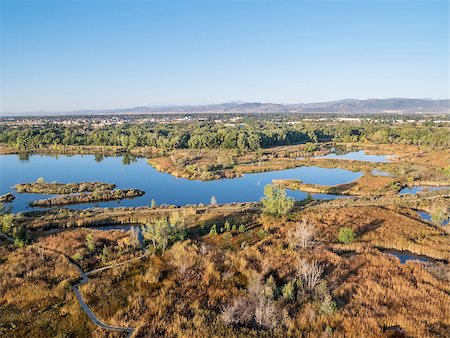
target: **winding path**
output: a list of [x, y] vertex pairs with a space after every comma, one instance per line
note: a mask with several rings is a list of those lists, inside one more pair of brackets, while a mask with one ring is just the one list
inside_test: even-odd
[[87, 283], [89, 279], [88, 275], [90, 275], [109, 269], [113, 268], [130, 263], [131, 262], [139, 260], [147, 256], [149, 252], [145, 252], [143, 255], [133, 258], [123, 262], [111, 265], [96, 269], [86, 272], [77, 264], [70, 259], [69, 258], [69, 262], [75, 266], [79, 271], [81, 276], [81, 280], [77, 283], [72, 286], [72, 288], [80, 305], [84, 311], [93, 323], [99, 327], [109, 330], [125, 332], [128, 333], [127, 338], [131, 337], [135, 329], [135, 328], [110, 325], [106, 324], [99, 319], [88, 305], [84, 300], [79, 289], [80, 286]]
[[148, 256], [149, 252], [145, 252], [141, 255], [120, 263], [113, 264], [111, 265], [85, 272], [75, 261], [65, 254], [56, 250], [43, 247], [39, 247], [43, 249], [52, 251], [62, 255], [66, 257], [71, 264], [77, 268], [81, 276], [81, 280], [77, 283], [72, 286], [72, 288], [79, 303], [84, 312], [85, 312], [91, 321], [97, 326], [103, 329], [124, 332], [128, 333], [126, 338], [130, 338], [135, 330], [135, 328], [131, 327], [124, 327], [106, 324], [98, 318], [89, 306], [84, 300], [79, 288], [81, 285], [86, 284], [89, 280], [88, 276], [102, 271], [120, 266], [136, 261]]
[[78, 283], [72, 286], [72, 288], [80, 305], [84, 311], [93, 323], [99, 327], [104, 329], [124, 332], [128, 333], [127, 337], [131, 337], [135, 329], [136, 328], [130, 328], [110, 325], [106, 324], [99, 319], [92, 310], [83, 299], [79, 287], [89, 281], [87, 274], [83, 271], [81, 267], [74, 263], [71, 263], [76, 266], [80, 273], [82, 278]]

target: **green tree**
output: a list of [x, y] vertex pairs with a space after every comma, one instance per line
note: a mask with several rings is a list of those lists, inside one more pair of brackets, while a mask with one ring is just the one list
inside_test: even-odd
[[437, 225], [442, 225], [447, 218], [448, 218], [447, 211], [447, 207], [444, 205], [433, 205], [431, 209], [431, 221]]
[[229, 221], [227, 220], [224, 224], [224, 228], [226, 232], [229, 232], [231, 229], [231, 225]]
[[21, 247], [25, 246], [26, 243], [28, 243], [29, 237], [28, 238], [28, 233], [25, 227], [24, 226], [20, 226], [22, 227], [15, 228], [13, 233], [14, 243], [17, 247]]
[[11, 213], [11, 207], [6, 206], [2, 203], [0, 203], [0, 224], [2, 232], [7, 233], [10, 231], [13, 225], [13, 221], [14, 217]]
[[1, 230], [5, 233], [9, 233], [13, 225], [13, 219], [15, 217], [11, 214], [5, 214], [0, 216]]
[[212, 235], [217, 235], [217, 225], [214, 223], [210, 230], [209, 234]]
[[294, 199], [287, 196], [285, 189], [280, 188], [274, 185], [265, 185], [264, 192], [264, 196], [261, 200], [264, 207], [264, 212], [270, 214], [280, 216], [278, 215], [283, 215], [289, 212], [293, 208], [294, 204]]
[[90, 234], [86, 235], [86, 237], [87, 247], [89, 251], [94, 251], [95, 249], [95, 244], [92, 234]]
[[309, 152], [307, 153], [311, 153], [317, 150], [318, 148], [317, 144], [312, 142], [307, 142], [304, 147], [304, 151]]
[[106, 246], [107, 245], [104, 245], [102, 250], [101, 257], [102, 263], [105, 264], [107, 262], [109, 254], [108, 249]]
[[145, 241], [151, 243], [155, 251], [160, 250], [164, 252], [169, 245], [177, 241], [182, 240], [186, 237], [186, 230], [179, 224], [175, 223], [171, 223], [166, 217], [162, 217], [157, 219], [150, 222], [142, 228], [143, 237]]
[[244, 226], [245, 225], [241, 223], [239, 227], [239, 231], [240, 233], [244, 233], [246, 231], [246, 227]]

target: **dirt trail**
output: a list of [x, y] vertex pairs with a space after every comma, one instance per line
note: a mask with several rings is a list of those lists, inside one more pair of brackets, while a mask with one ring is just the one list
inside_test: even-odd
[[93, 323], [98, 326], [104, 329], [124, 332], [128, 333], [127, 337], [131, 337], [135, 329], [135, 328], [110, 325], [103, 322], [99, 319], [88, 305], [84, 300], [79, 289], [80, 286], [87, 283], [89, 279], [88, 275], [90, 275], [109, 269], [113, 268], [130, 263], [134, 261], [140, 260], [148, 255], [147, 252], [142, 255], [128, 260], [120, 263], [114, 264], [86, 272], [77, 264], [71, 260], [69, 260], [79, 271], [81, 276], [81, 280], [76, 284], [72, 286], [74, 292], [80, 305], [84, 311], [88, 316]]
[[80, 286], [88, 282], [89, 280], [86, 273], [81, 269], [78, 265], [74, 264], [78, 269], [82, 277], [81, 281], [76, 284], [72, 286], [72, 288], [80, 305], [84, 311], [93, 323], [99, 327], [104, 329], [124, 332], [128, 333], [127, 337], [131, 337], [135, 329], [136, 328], [130, 328], [110, 325], [106, 324], [99, 319], [83, 299], [83, 298], [79, 289]]
[[135, 328], [131, 327], [124, 327], [106, 324], [98, 318], [89, 306], [84, 300], [79, 288], [81, 286], [85, 284], [89, 281], [88, 275], [90, 275], [109, 269], [124, 265], [141, 259], [148, 256], [149, 252], [145, 252], [141, 255], [133, 258], [126, 261], [110, 265], [100, 268], [96, 269], [86, 272], [74, 261], [70, 257], [63, 253], [49, 248], [38, 246], [42, 249], [52, 251], [56, 253], [60, 254], [66, 257], [71, 264], [76, 267], [79, 272], [81, 276], [81, 280], [77, 283], [72, 286], [72, 290], [73, 290], [78, 301], [83, 310], [87, 315], [92, 322], [97, 326], [103, 329], [123, 332], [127, 333], [127, 338], [130, 338], [135, 330]]

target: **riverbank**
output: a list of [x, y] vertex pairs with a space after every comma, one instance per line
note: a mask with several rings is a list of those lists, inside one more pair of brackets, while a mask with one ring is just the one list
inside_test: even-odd
[[60, 196], [47, 199], [38, 200], [30, 202], [30, 206], [35, 207], [47, 207], [63, 205], [76, 204], [88, 203], [104, 201], [119, 200], [137, 197], [144, 195], [145, 192], [137, 189], [118, 189], [114, 190], [100, 191], [95, 191], [91, 193], [83, 193], [64, 196]]
[[285, 189], [298, 190], [310, 193], [330, 194], [339, 195], [370, 196], [392, 195], [398, 193], [401, 189], [403, 187], [399, 180], [395, 178], [382, 176], [377, 176], [369, 174], [366, 174], [354, 182], [332, 186], [329, 186], [313, 184], [308, 184], [304, 183], [299, 180], [294, 180], [290, 179], [284, 180], [273, 180], [273, 183]]
[[145, 224], [158, 217], [167, 217], [176, 212], [192, 216], [192, 222], [202, 222], [202, 215], [208, 213], [216, 215], [225, 214], [229, 214], [234, 212], [245, 213], [260, 210], [260, 203], [235, 203], [215, 206], [202, 206], [190, 205], [179, 207], [173, 206], [145, 207], [92, 208], [81, 210], [62, 208], [38, 211], [22, 212], [14, 215], [14, 224], [18, 227], [26, 227], [27, 230], [34, 231], [44, 231], [57, 228], [62, 229], [77, 227], [90, 227], [115, 224]]
[[50, 183], [42, 181], [39, 181], [31, 183], [24, 183], [16, 184], [15, 187], [16, 191], [20, 193], [52, 194], [67, 194], [87, 192], [102, 191], [112, 190], [117, 186], [114, 184], [99, 182], [92, 182], [70, 183], [62, 183], [52, 182]]
[[11, 193], [7, 193], [0, 196], [0, 203], [10, 203], [14, 201], [15, 200], [15, 196]]
[[[92, 154], [104, 156], [113, 155], [124, 155], [144, 157], [148, 159], [150, 164], [160, 171], [169, 173], [175, 176], [190, 179], [209, 180], [238, 177], [246, 173], [251, 173], [281, 170], [302, 166], [317, 166], [325, 168], [338, 168], [369, 173], [376, 170], [401, 178], [405, 182], [409, 179], [411, 184], [415, 181], [437, 181], [450, 180], [444, 170], [450, 161], [450, 151], [443, 149], [394, 144], [376, 144], [368, 142], [352, 143], [341, 143], [323, 142], [317, 144], [317, 150], [310, 151], [310, 144], [303, 144], [284, 146], [262, 149], [255, 151], [247, 151], [220, 149], [175, 149], [168, 153], [153, 147], [136, 147], [128, 150], [124, 147], [98, 146], [52, 146], [29, 150], [18, 150], [5, 145], [0, 145], [0, 154]], [[332, 153], [333, 147], [339, 147], [350, 150], [365, 150], [367, 154], [381, 155], [386, 154], [393, 155], [390, 162], [377, 162], [324, 158], [316, 157]]]

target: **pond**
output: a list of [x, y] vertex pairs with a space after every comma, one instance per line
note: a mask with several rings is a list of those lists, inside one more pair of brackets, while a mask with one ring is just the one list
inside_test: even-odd
[[[431, 214], [427, 212], [423, 211], [417, 211], [417, 213], [421, 219], [422, 219], [428, 222], [433, 223]], [[448, 220], [444, 220], [440, 225], [444, 226], [450, 223], [450, 219], [446, 219]]]
[[450, 189], [450, 186], [442, 186], [438, 187], [426, 186], [416, 186], [412, 187], [408, 187], [402, 188], [399, 192], [399, 194], [415, 194], [419, 192], [430, 191], [443, 190]]
[[139, 242], [139, 243], [142, 247], [144, 244], [144, 240], [142, 231], [141, 226], [142, 228], [142, 224], [123, 224], [117, 225], [111, 224], [113, 225], [105, 225], [101, 226], [91, 227], [93, 229], [105, 231], [115, 230], [124, 231], [135, 231], [137, 234], [137, 238]]
[[424, 262], [428, 262], [433, 261], [433, 259], [428, 257], [412, 253], [413, 252], [405, 251], [400, 251], [394, 250], [388, 249], [390, 250], [382, 250], [383, 253], [395, 256], [396, 257], [400, 260], [401, 264], [403, 264], [408, 261], [410, 260], [414, 260]]
[[[284, 170], [251, 174], [247, 174], [238, 178], [209, 181], [202, 181], [177, 178], [167, 173], [159, 172], [147, 163], [146, 159], [140, 158], [126, 165], [121, 156], [115, 157], [106, 157], [100, 161], [96, 161], [93, 155], [54, 156], [44, 155], [33, 155], [23, 159], [16, 155], [0, 155], [0, 194], [11, 192], [17, 197], [11, 204], [14, 212], [39, 209], [27, 207], [31, 200], [47, 198], [54, 195], [28, 194], [19, 194], [13, 188], [16, 183], [33, 182], [42, 177], [48, 182], [54, 181], [63, 183], [93, 181], [99, 181], [109, 183], [115, 183], [119, 189], [132, 188], [144, 190], [146, 194], [141, 197], [127, 200], [103, 202], [70, 206], [73, 208], [86, 208], [94, 206], [103, 207], [150, 205], [151, 199], [155, 199], [157, 204], [167, 204], [180, 205], [204, 203], [208, 204], [212, 196], [216, 197], [218, 203], [245, 202], [258, 201], [263, 195], [264, 185], [271, 183], [273, 179], [299, 179], [306, 183], [326, 185], [333, 185], [351, 182], [359, 178], [363, 173], [340, 169], [330, 169], [315, 167], [302, 167]], [[288, 191], [288, 194], [298, 200], [306, 199], [307, 193], [300, 191]], [[314, 198], [331, 199], [343, 196], [315, 194]]]
[[375, 169], [371, 171], [371, 174], [377, 176], [390, 177], [392, 177], [395, 176], [389, 173], [385, 172]]
[[384, 162], [382, 163], [390, 162], [390, 158], [395, 157], [392, 155], [378, 155], [366, 154], [365, 150], [358, 151], [354, 151], [345, 153], [331, 153], [326, 155], [313, 157], [316, 158], [330, 159], [349, 160], [359, 161], [374, 162]]

